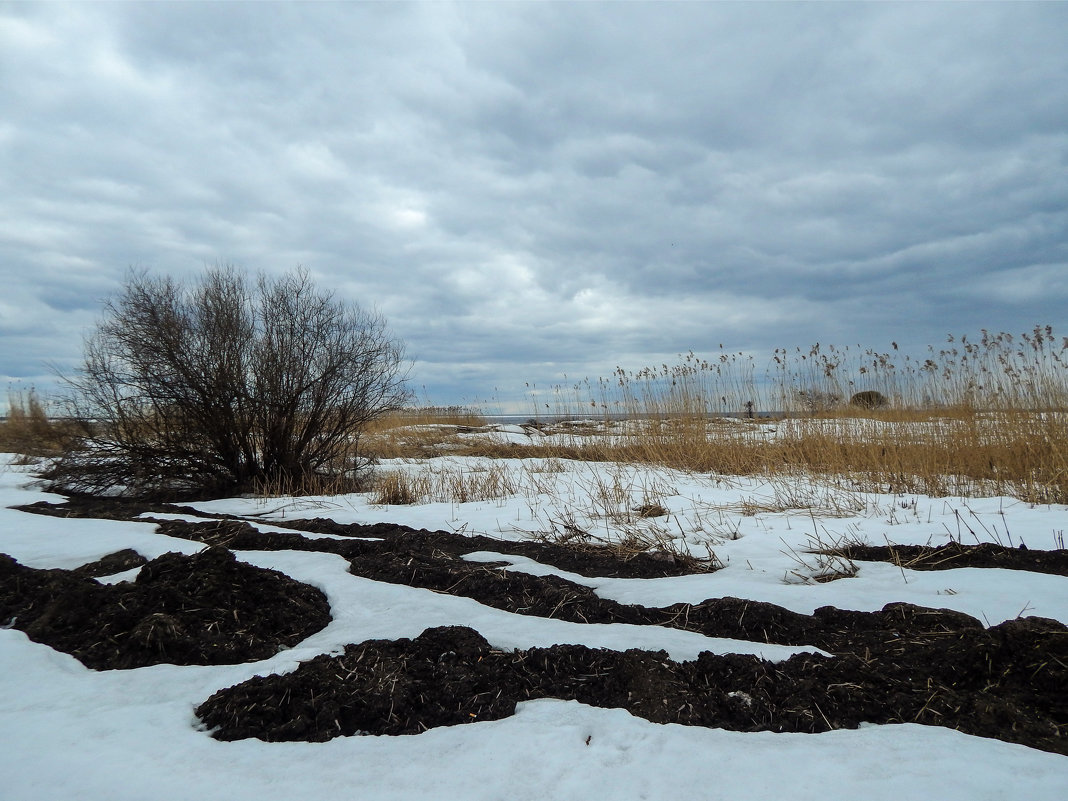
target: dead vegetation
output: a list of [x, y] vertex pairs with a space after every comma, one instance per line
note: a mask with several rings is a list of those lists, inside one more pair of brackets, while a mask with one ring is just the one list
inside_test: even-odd
[[40, 397], [34, 388], [25, 392], [11, 391], [8, 395], [8, 410], [6, 418], [0, 424], [0, 452], [21, 454], [23, 463], [30, 464], [43, 457], [53, 457], [61, 454], [81, 428], [74, 423], [63, 420], [54, 420], [47, 410], [45, 400]]
[[[946, 348], [931, 348], [923, 361], [899, 354], [896, 347], [885, 353], [830, 346], [776, 351], [766, 375], [758, 381], [752, 354], [734, 353], [703, 361], [691, 352], [678, 364], [629, 372], [621, 369], [608, 379], [532, 392], [532, 407], [550, 409], [547, 419], [529, 421], [526, 437], [502, 437], [477, 410], [461, 407], [410, 407], [364, 421], [359, 440], [360, 451], [371, 460], [428, 459], [446, 454], [501, 459], [547, 459], [653, 465], [718, 475], [847, 478], [858, 489], [876, 492], [911, 492], [937, 496], [1009, 495], [1034, 503], [1068, 503], [1068, 339], [1057, 337], [1049, 325], [1019, 335], [982, 333], [980, 338], [950, 337]], [[10, 418], [0, 431], [7, 448], [20, 453], [50, 454], [59, 446], [61, 430], [43, 414], [42, 404], [31, 395], [27, 403], [13, 404]], [[331, 462], [326, 470], [280, 471], [252, 482], [262, 494], [328, 493], [368, 490]], [[427, 502], [429, 498], [464, 494], [446, 486], [452, 479], [382, 477], [373, 489], [383, 504]], [[470, 476], [472, 498], [490, 497], [497, 490], [492, 472], [482, 481]], [[779, 411], [779, 418], [766, 417], [768, 408]], [[96, 465], [106, 472], [108, 458]]]
[[1026, 570], [1054, 575], [1068, 576], [1068, 550], [1034, 551], [1019, 547], [1010, 547], [993, 543], [978, 543], [973, 545], [951, 542], [940, 546], [898, 545], [873, 546], [857, 542], [845, 542], [820, 548], [818, 553], [827, 558], [834, 558], [850, 561], [875, 561], [888, 562], [898, 567], [910, 570], [945, 570], [969, 567]]
[[334, 484], [356, 490], [368, 460], [360, 453], [360, 434], [370, 421], [410, 400], [403, 346], [390, 331], [383, 317], [316, 287], [307, 271], [299, 269], [281, 277], [251, 279], [232, 266], [209, 268], [196, 283], [132, 272], [116, 297], [105, 303], [103, 317], [85, 339], [83, 365], [64, 379], [66, 410], [71, 419], [91, 420], [79, 440], [51, 465], [47, 475], [59, 491], [164, 498], [218, 496], [280, 486], [312, 491]]
[[559, 424], [546, 425], [539, 436], [522, 442], [504, 441], [490, 427], [460, 435], [455, 428], [427, 429], [414, 433], [398, 431], [390, 438], [380, 431], [367, 445], [383, 458], [426, 459], [445, 454], [492, 459], [539, 459], [655, 465], [684, 471], [743, 476], [789, 476], [801, 473], [824, 478], [846, 477], [859, 489], [871, 492], [919, 493], [937, 497], [1006, 495], [1039, 504], [1068, 502], [1068, 411], [1047, 414], [1024, 410], [983, 411], [959, 408], [924, 412], [874, 412], [859, 416], [848, 412], [765, 422], [701, 420], [666, 422], [649, 419], [607, 420], [582, 428], [582, 434]]
[[501, 437], [493, 428], [443, 420], [375, 429], [366, 444], [383, 458], [425, 458], [446, 454], [491, 458], [534, 458], [658, 465], [680, 470], [744, 476], [806, 475], [825, 478], [847, 477], [858, 489], [876, 492], [912, 492], [938, 496], [1010, 495], [1034, 503], [1068, 503], [1068, 338], [1057, 338], [1049, 325], [1018, 336], [984, 333], [976, 340], [950, 337], [947, 348], [930, 348], [926, 359], [917, 360], [893, 350], [882, 353], [816, 345], [807, 351], [777, 350], [763, 382], [756, 379], [752, 355], [736, 352], [705, 361], [690, 353], [679, 364], [630, 372], [620, 369], [609, 379], [532, 392], [532, 407], [549, 409], [546, 418], [524, 427], [529, 437]]

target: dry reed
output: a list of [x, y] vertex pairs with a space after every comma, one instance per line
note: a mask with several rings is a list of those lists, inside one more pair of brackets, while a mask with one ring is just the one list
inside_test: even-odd
[[26, 457], [54, 456], [62, 452], [74, 430], [75, 425], [62, 421], [53, 421], [47, 412], [45, 403], [32, 387], [28, 392], [9, 391], [7, 417], [0, 424], [0, 450], [20, 454]]
[[[949, 337], [947, 348], [929, 348], [923, 360], [901, 354], [895, 343], [888, 352], [822, 346], [775, 352], [763, 381], [756, 381], [753, 357], [741, 352], [705, 361], [690, 353], [676, 365], [629, 372], [620, 369], [610, 378], [533, 395], [534, 408], [549, 406], [552, 418], [565, 418], [565, 422], [541, 425], [543, 436], [524, 445], [505, 443], [486, 437], [462, 437], [459, 426], [429, 425], [394, 427], [375, 443], [385, 455], [396, 457], [449, 453], [497, 458], [552, 457], [581, 460], [655, 464], [683, 470], [730, 475], [810, 475], [848, 478], [857, 489], [947, 495], [1010, 495], [1035, 503], [1068, 503], [1068, 338], [1057, 338], [1050, 326], [1040, 326], [1018, 337], [984, 332], [979, 338]], [[847, 400], [857, 392], [878, 392], [889, 401], [882, 409], [850, 405]]]

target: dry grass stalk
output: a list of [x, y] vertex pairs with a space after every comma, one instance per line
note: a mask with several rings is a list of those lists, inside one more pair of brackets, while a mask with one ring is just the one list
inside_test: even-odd
[[477, 465], [429, 462], [421, 465], [417, 471], [399, 470], [383, 471], [375, 477], [372, 491], [373, 503], [385, 505], [405, 505], [427, 503], [460, 503], [501, 500], [520, 494], [520, 486], [510, 471], [501, 464], [488, 461]]
[[809, 535], [808, 547], [799, 552], [783, 541], [787, 549], [784, 553], [797, 563], [798, 567], [788, 571], [784, 577], [786, 583], [818, 584], [854, 577], [859, 573], [860, 568], [850, 556], [850, 545], [859, 542], [855, 536], [833, 534], [824, 527], [818, 526], [816, 512], [810, 512], [814, 532]]
[[[848, 476], [858, 489], [875, 492], [910, 492], [941, 496], [1009, 495], [1034, 503], [1068, 503], [1068, 413], [1036, 413], [1023, 410], [998, 410], [899, 420], [867, 417], [817, 418], [791, 422], [775, 431], [708, 425], [702, 437], [694, 433], [636, 428], [625, 434], [568, 436], [525, 445], [427, 435], [415, 446], [409, 441], [380, 452], [399, 457], [423, 457], [446, 452], [460, 456], [524, 459], [545, 458], [582, 461], [658, 465], [674, 469], [725, 475], [791, 476], [799, 473], [827, 477]], [[845, 421], [849, 426], [828, 425]]]

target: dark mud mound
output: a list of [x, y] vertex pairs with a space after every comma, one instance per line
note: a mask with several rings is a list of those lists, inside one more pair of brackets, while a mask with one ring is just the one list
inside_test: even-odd
[[[239, 562], [225, 549], [211, 548], [192, 556], [170, 553], [144, 564], [135, 582], [107, 586], [74, 571], [30, 569], [0, 554], [0, 622], [25, 632], [31, 639], [70, 654], [90, 668], [101, 670], [139, 667], [159, 663], [216, 665], [264, 659], [322, 629], [331, 619], [329, 605], [322, 592], [279, 573]], [[105, 563], [104, 570], [109, 573], [114, 564]]]
[[343, 655], [318, 657], [285, 676], [258, 677], [213, 694], [196, 712], [217, 739], [322, 740], [353, 734], [416, 734], [433, 727], [497, 719], [513, 714], [517, 702], [538, 698], [571, 699], [602, 708], [621, 708], [654, 722], [717, 727], [741, 731], [818, 732], [870, 723], [916, 722], [943, 726], [1068, 754], [1068, 710], [1063, 692], [1064, 670], [1043, 673], [1041, 659], [1068, 659], [1065, 627], [1045, 620], [1006, 622], [986, 632], [967, 631], [958, 637], [882, 658], [872, 654], [835, 657], [802, 654], [777, 664], [750, 656], [701, 654], [695, 662], [672, 662], [664, 652], [617, 652], [571, 645], [507, 652], [493, 649], [477, 632], [461, 627], [430, 629], [414, 640], [378, 640], [347, 646]]
[[[456, 556], [477, 551], [491, 551], [526, 556], [578, 575], [621, 578], [656, 578], [710, 572], [717, 568], [713, 563], [666, 552], [630, 552], [608, 546], [588, 544], [569, 545], [501, 540], [482, 536], [416, 529], [398, 524], [340, 524], [325, 517], [271, 523], [298, 531], [332, 534], [357, 540], [364, 538], [380, 538], [379, 548], [395, 549], [401, 547], [445, 553]], [[152, 514], [186, 514], [194, 518], [207, 516], [195, 509], [155, 502], [113, 498], [71, 497], [61, 504], [43, 501], [17, 507], [21, 511], [57, 517], [85, 517], [127, 520], [150, 519]], [[161, 520], [161, 527], [167, 534], [226, 546], [235, 549], [270, 549], [264, 543], [295, 542], [295, 535], [279, 534], [263, 535], [238, 518], [215, 518], [197, 524]], [[316, 545], [316, 549], [325, 550], [328, 546]], [[345, 554], [344, 547], [334, 551]]]
[[788, 645], [813, 645], [836, 654], [883, 647], [886, 643], [919, 643], [967, 629], [984, 630], [976, 619], [948, 610], [934, 610], [894, 603], [877, 613], [861, 613], [824, 607], [808, 617], [771, 604], [728, 597], [711, 599], [694, 604], [681, 603], [661, 608], [624, 604], [600, 597], [588, 587], [554, 576], [537, 576], [507, 569], [499, 563], [468, 562], [426, 532], [398, 531], [378, 541], [357, 540], [307, 539], [295, 533], [260, 533], [243, 521], [230, 520], [195, 523], [168, 521], [160, 524], [160, 533], [238, 549], [284, 549], [326, 551], [348, 558], [353, 575], [470, 598], [486, 605], [518, 614], [560, 619], [578, 623], [653, 625], [682, 629], [712, 636]]
[[58, 503], [43, 501], [11, 507], [18, 510], [31, 513], [64, 518], [69, 517], [122, 520], [136, 520], [141, 514], [160, 513], [181, 513], [199, 517], [202, 513], [190, 507], [179, 506], [159, 501], [139, 500], [115, 497], [100, 497], [80, 495], [66, 497], [65, 501]]
[[[872, 614], [824, 607], [806, 616], [769, 604], [728, 597], [658, 608], [622, 604], [598, 597], [591, 589], [558, 577], [526, 575], [502, 565], [469, 562], [462, 557], [475, 549], [520, 554], [585, 575], [656, 577], [687, 572], [688, 567], [644, 559], [625, 559], [607, 551], [567, 555], [563, 546], [510, 543], [393, 525], [347, 526], [320, 520], [286, 523], [303, 531], [342, 534], [340, 539], [312, 539], [297, 533], [260, 533], [243, 521], [231, 519], [191, 523], [162, 521], [160, 532], [213, 545], [198, 558], [215, 561], [196, 571], [174, 554], [145, 566], [136, 585], [108, 587], [64, 571], [33, 571], [0, 559], [0, 623], [10, 620], [37, 639], [70, 637], [65, 649], [86, 661], [98, 647], [112, 655], [98, 666], [115, 667], [157, 662], [208, 663], [260, 658], [324, 626], [330, 615], [320, 593], [298, 584], [271, 584], [263, 571], [229, 575], [235, 560], [225, 549], [322, 551], [343, 555], [355, 575], [468, 597], [506, 611], [583, 622], [670, 626], [711, 636], [821, 648], [835, 656], [803, 654], [777, 664], [747, 656], [703, 654], [694, 662], [674, 663], [664, 653], [607, 651], [571, 645], [514, 652], [494, 651], [477, 632], [460, 628], [434, 629], [414, 640], [374, 641], [348, 646], [341, 657], [317, 657], [289, 675], [258, 678], [212, 695], [197, 712], [219, 739], [324, 740], [343, 734], [414, 734], [430, 728], [508, 716], [519, 701], [547, 697], [573, 699], [596, 706], [624, 708], [649, 720], [741, 730], [815, 732], [870, 723], [913, 722], [945, 726], [1068, 755], [1068, 629], [1058, 622], [1028, 617], [989, 628], [965, 614], [896, 603]], [[107, 595], [170, 575], [180, 604]], [[271, 639], [251, 627], [262, 622], [271, 632], [293, 631], [291, 642], [275, 641], [258, 653], [239, 651], [245, 640]], [[114, 572], [124, 557], [115, 556], [92, 571]], [[70, 514], [102, 512], [92, 505], [67, 509]], [[127, 505], [122, 515], [159, 511]], [[296, 634], [297, 619], [308, 625]]]
[[[307, 539], [296, 533], [260, 533], [244, 521], [221, 520], [200, 522], [163, 521], [159, 526], [160, 533], [240, 550], [312, 550], [339, 554], [349, 560], [351, 573], [369, 579], [427, 589], [469, 598], [492, 607], [519, 614], [560, 619], [580, 623], [625, 623], [639, 625], [663, 625], [718, 636], [788, 644], [815, 644], [811, 638], [825, 627], [813, 624], [813, 619], [772, 605], [731, 599], [716, 599], [697, 604], [678, 604], [663, 609], [621, 604], [598, 596], [592, 589], [556, 576], [537, 576], [507, 569], [502, 563], [469, 562], [461, 556], [474, 549], [463, 537], [419, 531], [386, 524], [358, 527], [364, 537], [369, 530], [383, 536], [378, 540]], [[487, 540], [504, 549], [514, 544]], [[837, 640], [826, 638], [819, 643], [821, 647]], [[338, 524], [316, 526], [328, 530]]]
[[1032, 571], [1068, 577], [1068, 550], [1064, 549], [1048, 551], [1028, 549], [1024, 547], [1012, 548], [990, 543], [971, 545], [949, 543], [940, 547], [895, 545], [891, 546], [872, 546], [852, 545], [830, 551], [821, 552], [858, 561], [882, 561], [913, 570], [942, 570], [967, 567], [982, 568], [999, 568]]
[[113, 575], [145, 565], [149, 561], [133, 549], [124, 549], [108, 555], [96, 561], [81, 566], [70, 571], [74, 574], [87, 577], [101, 577]]
[[439, 552], [457, 556], [479, 551], [485, 551], [524, 556], [565, 571], [589, 577], [630, 578], [658, 578], [712, 572], [718, 567], [712, 563], [667, 552], [629, 551], [611, 546], [586, 543], [563, 544], [544, 542], [502, 540], [479, 535], [420, 530], [397, 524], [343, 525], [324, 518], [289, 520], [285, 527], [316, 533], [327, 533], [353, 537], [378, 537], [392, 550], [400, 547], [427, 552]]

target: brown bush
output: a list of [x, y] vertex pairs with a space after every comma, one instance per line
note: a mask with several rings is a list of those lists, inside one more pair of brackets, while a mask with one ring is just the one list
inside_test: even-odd
[[409, 398], [402, 344], [391, 335], [383, 318], [317, 289], [302, 269], [274, 280], [261, 275], [254, 285], [232, 267], [211, 268], [196, 285], [132, 273], [118, 297], [106, 303], [104, 319], [86, 340], [84, 367], [68, 382], [72, 415], [96, 422], [77, 449], [69, 449], [50, 474], [62, 491], [94, 493], [113, 492], [145, 496], [226, 494], [268, 486], [322, 486], [324, 478], [355, 478], [367, 464], [357, 448], [364, 426], [379, 415], [401, 407]]
[[866, 409], [873, 409], [882, 408], [888, 405], [888, 400], [881, 392], [869, 390], [855, 393], [850, 397], [850, 404], [854, 406]]

